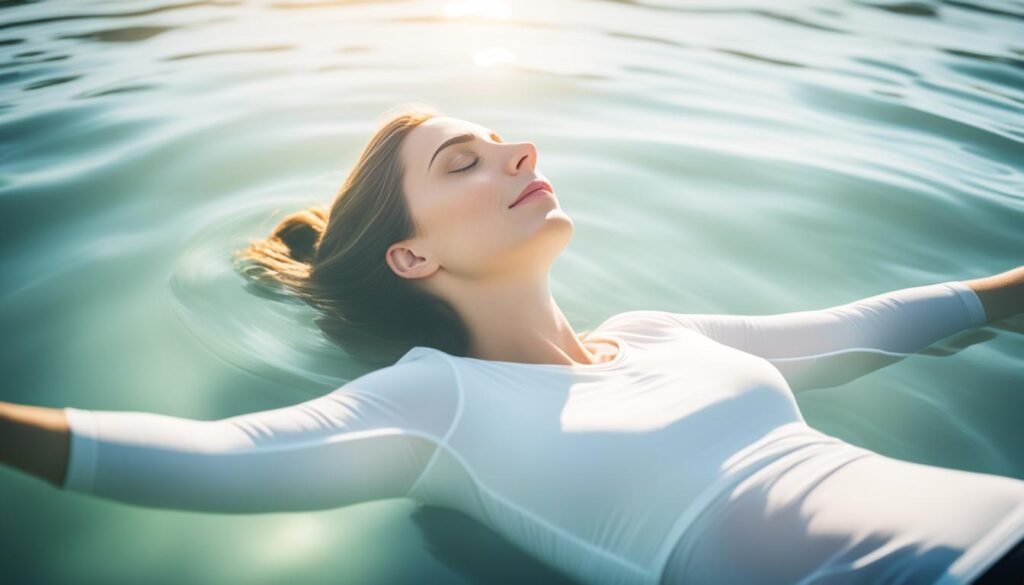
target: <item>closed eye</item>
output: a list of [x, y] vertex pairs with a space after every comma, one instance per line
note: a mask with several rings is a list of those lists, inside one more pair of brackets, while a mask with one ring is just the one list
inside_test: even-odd
[[452, 173], [458, 173], [467, 171], [467, 170], [476, 165], [480, 158], [476, 158], [472, 163], [463, 168], [452, 171]]
[[[475, 166], [480, 160], [478, 156], [472, 163], [460, 169], [454, 170], [450, 173], [459, 173], [464, 172]], [[501, 136], [494, 132], [490, 133], [490, 137], [494, 142], [499, 143], [503, 142]]]

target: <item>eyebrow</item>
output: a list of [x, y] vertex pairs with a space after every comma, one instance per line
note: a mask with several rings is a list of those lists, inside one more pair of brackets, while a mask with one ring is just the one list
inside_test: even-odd
[[[442, 150], [451, 145], [471, 141], [478, 137], [477, 135], [469, 132], [466, 132], [450, 138], [441, 144], [435, 152], [428, 164], [428, 173], [435, 158]], [[497, 142], [501, 142], [501, 137], [495, 132], [491, 132], [490, 136], [498, 138]]]

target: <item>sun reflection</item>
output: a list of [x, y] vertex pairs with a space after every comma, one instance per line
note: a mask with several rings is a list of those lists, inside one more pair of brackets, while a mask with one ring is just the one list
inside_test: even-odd
[[445, 4], [443, 10], [444, 15], [449, 18], [457, 18], [467, 16], [479, 16], [491, 18], [509, 18], [511, 15], [511, 9], [506, 2], [499, 0], [460, 0]]
[[329, 531], [323, 520], [309, 516], [297, 515], [281, 522], [274, 532], [262, 534], [258, 539], [254, 539], [252, 551], [258, 558], [260, 563], [270, 566], [299, 566], [324, 553], [326, 544], [330, 542]]
[[483, 67], [491, 67], [515, 61], [515, 55], [507, 49], [500, 47], [490, 47], [492, 48], [482, 49], [474, 54], [473, 60], [476, 65]]

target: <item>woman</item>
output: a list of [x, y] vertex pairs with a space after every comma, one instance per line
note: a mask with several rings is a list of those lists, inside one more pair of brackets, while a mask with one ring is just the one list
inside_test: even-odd
[[356, 357], [386, 364], [324, 396], [292, 406], [207, 422], [149, 413], [2, 405], [3, 462], [70, 490], [143, 506], [217, 512], [248, 513], [324, 509], [382, 498], [405, 497], [466, 512], [565, 574], [587, 583], [970, 583], [987, 570], [992, 579], [1024, 575], [1012, 547], [1024, 537], [1024, 480], [900, 461], [843, 442], [806, 425], [792, 392], [846, 382], [955, 334], [1023, 311], [1024, 267], [986, 278], [906, 288], [819, 310], [760, 316], [701, 315], [637, 309], [609, 317], [592, 332], [576, 334], [548, 290], [548, 270], [573, 235], [573, 224], [537, 167], [537, 150], [531, 142], [507, 142], [487, 128], [420, 107], [387, 120], [368, 143], [329, 211], [316, 208], [285, 217], [267, 240], [254, 242], [240, 255], [247, 274], [279, 284], [317, 308], [322, 332]]

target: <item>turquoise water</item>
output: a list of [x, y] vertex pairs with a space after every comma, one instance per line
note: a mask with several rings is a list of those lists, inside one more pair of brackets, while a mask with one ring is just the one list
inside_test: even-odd
[[[900, 288], [996, 274], [1024, 262], [1024, 4], [1018, 1], [712, 2], [556, 2], [0, 2], [0, 204], [3, 400], [57, 407], [143, 411], [208, 420], [292, 404], [328, 392], [367, 371], [321, 337], [307, 307], [258, 294], [231, 268], [230, 253], [290, 211], [330, 200], [385, 110], [419, 100], [539, 147], [539, 165], [577, 227], [574, 239], [552, 270], [552, 292], [578, 332], [620, 311], [643, 308], [698, 313], [763, 314], [822, 308]], [[238, 516], [146, 509], [57, 490], [38, 480], [0, 467], [0, 582], [400, 583], [566, 583], [470, 518], [403, 500], [386, 500], [320, 512]], [[814, 427], [891, 457], [1024, 479], [1024, 318], [966, 332], [852, 383], [796, 396], [806, 418]]]

